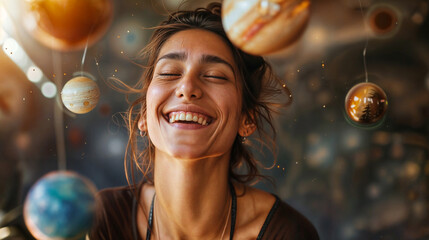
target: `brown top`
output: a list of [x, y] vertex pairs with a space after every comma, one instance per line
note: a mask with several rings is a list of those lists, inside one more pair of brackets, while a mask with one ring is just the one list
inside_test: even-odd
[[[100, 191], [97, 195], [97, 203], [96, 220], [89, 234], [90, 240], [141, 240], [137, 230], [136, 222], [137, 202], [133, 190], [129, 187], [119, 187], [115, 188], [111, 188]], [[282, 201], [276, 196], [276, 200], [267, 217], [259, 234], [258, 239], [267, 240], [287, 239], [292, 240], [318, 240], [319, 236], [313, 225], [301, 214], [286, 203]]]

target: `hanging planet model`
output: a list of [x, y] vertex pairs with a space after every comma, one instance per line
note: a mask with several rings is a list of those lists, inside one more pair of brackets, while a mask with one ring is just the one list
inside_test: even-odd
[[381, 120], [384, 116], [386, 112], [388, 104], [387, 97], [384, 91], [377, 85], [373, 83], [364, 82], [366, 83], [360, 83], [351, 88], [348, 93], [345, 99], [345, 108], [347, 116], [351, 120], [355, 123], [361, 125], [368, 125], [375, 124]]
[[94, 109], [98, 102], [100, 94], [99, 89], [95, 81], [83, 76], [79, 76], [72, 79], [67, 82], [62, 89], [61, 96], [64, 106], [72, 112], [79, 114], [84, 114], [89, 112]]
[[24, 0], [24, 6], [25, 10], [23, 18], [25, 27], [32, 35], [36, 39], [44, 45], [55, 50], [67, 51], [83, 49], [87, 44], [91, 45], [102, 37], [107, 30], [113, 18], [113, 4], [112, 0]]
[[222, 10], [222, 22], [227, 35], [231, 42], [245, 52], [256, 55], [264, 55], [279, 51], [287, 47], [296, 41], [303, 33], [308, 23], [310, 12], [309, 8], [310, 4], [310, 0], [224, 0]]
[[83, 238], [87, 232], [91, 227], [94, 219], [95, 207], [95, 199], [96, 189], [93, 183], [86, 178], [76, 173], [68, 171], [56, 171], [47, 174], [37, 181], [31, 188], [25, 200], [23, 213], [26, 226], [36, 239], [53, 240], [71, 240]]

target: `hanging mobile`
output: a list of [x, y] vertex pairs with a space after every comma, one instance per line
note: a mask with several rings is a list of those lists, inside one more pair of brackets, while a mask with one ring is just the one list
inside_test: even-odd
[[[95, 195], [97, 190], [94, 184], [87, 178], [75, 172], [67, 170], [67, 166], [64, 137], [64, 130], [63, 109], [61, 105], [54, 105], [54, 119], [57, 147], [58, 170], [49, 173], [41, 177], [30, 189], [27, 195], [24, 203], [23, 214], [25, 223], [28, 229], [36, 239], [53, 240], [66, 240], [83, 239], [91, 227], [95, 216]], [[63, 89], [61, 95], [63, 102], [67, 92], [67, 86], [72, 80], [81, 84], [77, 86], [72, 86], [70, 93], [74, 97], [80, 99], [82, 111], [89, 111], [93, 108], [91, 104], [95, 98], [98, 102], [99, 92], [98, 87], [93, 80], [86, 77], [80, 71], [79, 76], [69, 81]], [[53, 56], [54, 68], [56, 73], [62, 73], [60, 53], [53, 52]], [[59, 76], [54, 79], [59, 87], [62, 81], [62, 74], [56, 74]], [[82, 66], [84, 62], [88, 45], [88, 41], [83, 55]], [[70, 102], [65, 101], [66, 108]], [[76, 109], [75, 113], [83, 113], [78, 111]], [[82, 83], [86, 85], [82, 87]], [[59, 95], [57, 99], [59, 102]]]
[[[386, 93], [384, 92], [382, 88], [375, 84], [368, 81], [368, 74], [366, 62], [366, 54], [368, 42], [368, 38], [367, 37], [363, 53], [363, 59], [365, 74], [365, 82], [357, 84], [350, 89], [345, 98], [345, 110], [347, 118], [352, 125], [359, 127], [372, 128], [380, 126], [383, 122], [387, 110], [388, 104]], [[362, 15], [363, 17], [362, 5], [359, 0]]]

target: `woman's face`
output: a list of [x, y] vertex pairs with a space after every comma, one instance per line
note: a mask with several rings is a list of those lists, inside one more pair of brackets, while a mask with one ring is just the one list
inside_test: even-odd
[[147, 110], [146, 121], [148, 134], [157, 151], [160, 151], [172, 157], [184, 159], [197, 159], [209, 157], [229, 156], [235, 138], [239, 129], [241, 121], [241, 80], [236, 78], [238, 71], [230, 49], [220, 36], [208, 31], [196, 29], [179, 31], [169, 38], [161, 49], [155, 65], [154, 74], [148, 89], [147, 98]]

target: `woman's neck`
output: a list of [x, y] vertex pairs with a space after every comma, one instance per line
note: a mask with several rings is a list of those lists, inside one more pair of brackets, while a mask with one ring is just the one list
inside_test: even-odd
[[155, 225], [158, 224], [161, 239], [167, 238], [176, 239], [212, 239], [219, 238], [227, 220], [228, 210], [229, 212], [230, 195], [228, 179], [229, 154], [224, 156], [219, 157], [195, 160], [184, 160], [171, 158], [160, 152], [156, 152], [154, 176], [155, 188], [156, 194]]

